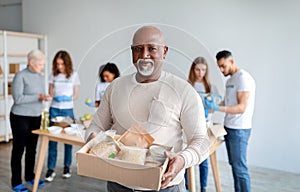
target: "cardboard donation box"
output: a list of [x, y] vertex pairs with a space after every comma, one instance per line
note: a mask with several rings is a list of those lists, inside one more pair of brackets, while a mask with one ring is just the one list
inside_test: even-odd
[[8, 94], [11, 95], [12, 93], [12, 82], [8, 82]]
[[78, 175], [86, 176], [103, 180], [116, 182], [125, 185], [129, 186], [145, 188], [155, 190], [159, 190], [162, 176], [167, 168], [168, 160], [166, 160], [162, 166], [157, 167], [153, 167], [142, 165], [130, 163], [123, 161], [115, 159], [105, 158], [100, 158], [92, 154], [87, 153], [89, 149], [85, 145], [76, 153], [77, 167], [77, 171]]
[[9, 73], [12, 74], [18, 73], [20, 71], [26, 68], [27, 67], [27, 63], [20, 62], [22, 63], [10, 63], [9, 66]]
[[215, 124], [217, 125], [214, 125], [209, 128], [208, 129], [208, 134], [210, 141], [210, 153], [214, 152], [219, 145], [224, 141], [220, 138], [227, 134], [226, 130], [225, 130], [223, 125], [219, 124]]
[[[133, 126], [122, 135], [119, 138], [116, 142], [115, 136], [108, 135], [107, 132], [99, 134], [76, 153], [77, 167], [77, 171], [78, 175], [86, 176], [99, 179], [120, 183], [120, 184], [134, 188], [142, 188], [152, 190], [159, 190], [161, 186], [161, 179], [166, 170], [168, 163], [168, 159], [163, 156], [163, 150], [172, 150], [172, 148], [160, 145], [153, 144], [154, 139], [142, 128], [138, 126]], [[103, 137], [104, 133], [107, 135]]]
[[9, 73], [14, 73], [12, 74], [19, 72], [20, 70], [20, 64], [18, 63], [12, 63], [10, 64], [9, 65]]

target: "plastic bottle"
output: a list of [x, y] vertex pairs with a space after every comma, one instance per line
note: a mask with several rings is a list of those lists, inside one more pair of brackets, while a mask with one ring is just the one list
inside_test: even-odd
[[41, 130], [46, 132], [47, 130], [48, 132], [49, 122], [50, 124], [49, 117], [49, 110], [47, 102], [44, 102], [43, 105], [42, 117], [41, 124]]

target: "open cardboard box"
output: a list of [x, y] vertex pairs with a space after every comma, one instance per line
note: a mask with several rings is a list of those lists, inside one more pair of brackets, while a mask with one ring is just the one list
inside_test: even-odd
[[217, 125], [213, 125], [209, 128], [208, 129], [208, 134], [210, 141], [210, 148], [215, 145], [215, 143], [219, 142], [221, 137], [227, 134], [226, 130], [225, 130], [223, 125], [219, 124], [215, 124]]
[[158, 167], [151, 167], [143, 165], [135, 164], [115, 159], [97, 157], [96, 155], [90, 154], [88, 153], [89, 149], [85, 144], [76, 154], [77, 166], [77, 174], [79, 175], [110, 181], [116, 182], [127, 186], [138, 187], [154, 190], [159, 190], [161, 185], [161, 179], [167, 167], [168, 163], [168, 159], [164, 162], [162, 166]]

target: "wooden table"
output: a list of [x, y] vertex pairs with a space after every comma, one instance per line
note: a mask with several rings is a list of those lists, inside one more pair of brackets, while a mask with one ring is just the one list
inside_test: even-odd
[[[219, 176], [218, 165], [217, 163], [216, 150], [224, 141], [220, 139], [217, 139], [210, 147], [210, 161], [212, 169], [214, 179], [216, 190], [217, 192], [221, 192], [221, 186]], [[194, 167], [195, 166], [188, 168], [187, 172], [188, 176], [188, 183], [189, 191], [192, 192], [196, 192], [195, 182], [195, 178]]]
[[63, 132], [59, 134], [52, 134], [47, 131], [45, 132], [39, 129], [35, 130], [33, 130], [32, 133], [37, 134], [40, 136], [40, 150], [38, 158], [38, 161], [36, 169], [35, 177], [34, 179], [33, 192], [36, 192], [38, 187], [38, 182], [40, 178], [43, 166], [45, 155], [46, 152], [48, 147], [49, 140], [63, 143], [72, 145], [83, 146], [85, 143], [83, 139], [78, 136], [74, 135], [69, 135]]

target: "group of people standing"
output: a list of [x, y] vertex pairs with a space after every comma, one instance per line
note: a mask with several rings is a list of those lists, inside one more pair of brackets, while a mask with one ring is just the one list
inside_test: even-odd
[[[13, 144], [11, 160], [11, 164], [12, 176], [11, 181], [13, 190], [23, 192], [29, 191], [22, 181], [21, 177], [22, 172], [21, 165], [21, 161], [24, 150], [26, 148], [25, 159], [25, 179], [28, 184], [34, 184], [34, 170], [35, 158], [38, 135], [30, 133], [32, 130], [39, 129], [41, 124], [41, 114], [43, 106], [43, 102], [52, 102], [49, 111], [50, 119], [60, 116], [74, 118], [73, 105], [73, 100], [77, 98], [80, 82], [78, 74], [74, 70], [72, 60], [69, 53], [63, 50], [57, 52], [53, 60], [52, 67], [52, 73], [49, 79], [49, 87], [48, 94], [45, 89], [44, 78], [42, 75], [46, 59], [44, 54], [38, 50], [33, 50], [28, 55], [28, 67], [16, 74], [13, 80], [12, 93], [14, 102], [10, 114], [10, 119], [13, 137]], [[54, 171], [56, 166], [57, 150], [57, 142], [49, 141], [48, 156], [48, 170], [45, 179], [47, 181], [52, 181], [56, 175]], [[64, 168], [62, 177], [67, 178], [71, 177], [70, 167], [72, 159], [72, 145], [65, 144], [64, 163]], [[44, 186], [44, 181], [40, 180], [37, 186]], [[50, 126], [54, 123], [50, 121]]]
[[[206, 100], [205, 95], [219, 92], [209, 78], [209, 65], [204, 57], [197, 57], [192, 63], [188, 78], [188, 82], [184, 82], [175, 76], [162, 71], [162, 66], [168, 50], [163, 34], [158, 28], [151, 26], [139, 28], [134, 35], [131, 48], [134, 65], [138, 71], [134, 74], [118, 78], [120, 73], [116, 65], [110, 62], [99, 68], [99, 78], [101, 82], [96, 87], [95, 102], [93, 106], [99, 107], [85, 136], [86, 141], [93, 139], [99, 132], [114, 128], [119, 135], [137, 120], [146, 130], [151, 130], [155, 140], [161, 144], [174, 146], [175, 154], [165, 154], [170, 159], [168, 169], [163, 176], [161, 191], [168, 192], [177, 191], [185, 191], [183, 177], [184, 169], [199, 163], [201, 191], [206, 191], [207, 184], [209, 143], [206, 128], [206, 121], [210, 121], [213, 111], [225, 112], [224, 126], [227, 132], [225, 140], [229, 160], [233, 174], [235, 191], [250, 192], [250, 178], [247, 167], [247, 147], [252, 125], [252, 117], [254, 108], [255, 90], [255, 82], [249, 73], [241, 69], [235, 64], [232, 54], [228, 50], [220, 51], [216, 56], [217, 64], [224, 76], [230, 76], [226, 83], [226, 91], [224, 101], [220, 104]], [[34, 181], [34, 169], [36, 149], [38, 136], [30, 132], [40, 128], [42, 106], [43, 102], [52, 102], [49, 110], [50, 119], [60, 116], [66, 116], [74, 118], [73, 100], [77, 98], [80, 82], [78, 74], [74, 71], [72, 60], [69, 53], [63, 50], [56, 53], [52, 65], [52, 73], [49, 79], [49, 92], [46, 93], [42, 73], [46, 58], [41, 51], [36, 50], [28, 53], [28, 67], [24, 70], [17, 73], [13, 81], [12, 93], [14, 101], [10, 116], [13, 138], [13, 145], [11, 161], [12, 177], [11, 181], [13, 191], [28, 191], [21, 178], [21, 161], [24, 150], [26, 147], [25, 162], [25, 181], [32, 185]], [[56, 176], [55, 172], [57, 152], [57, 142], [49, 141], [48, 168], [45, 180], [51, 182]], [[65, 144], [63, 178], [71, 178], [72, 145]], [[108, 191], [132, 191], [132, 187], [108, 181]], [[182, 135], [183, 131], [187, 139], [187, 148], [182, 148]], [[44, 182], [40, 179], [39, 186], [43, 186]], [[150, 106], [149, 112], [144, 110]], [[164, 109], [162, 112], [154, 109]], [[136, 115], [134, 119], [131, 115]]]
[[[216, 58], [218, 66], [225, 77], [226, 76], [230, 76], [226, 83], [226, 89], [225, 98], [219, 105], [213, 102], [206, 100], [205, 95], [210, 94], [219, 94], [219, 93], [214, 84], [211, 84], [208, 76], [209, 70], [207, 61], [202, 57], [197, 57], [193, 62], [190, 69], [188, 81], [195, 89], [203, 101], [206, 119], [206, 121], [211, 121], [212, 112], [217, 111], [225, 112], [224, 125], [227, 135], [224, 136], [229, 162], [232, 167], [235, 191], [250, 191], [250, 178], [247, 166], [247, 148], [252, 126], [252, 117], [254, 108], [255, 96], [255, 82], [249, 73], [242, 69], [238, 68], [233, 59], [231, 52], [225, 50], [217, 53]], [[205, 192], [207, 187], [208, 167], [208, 162], [206, 158], [199, 166], [199, 171], [201, 192]], [[186, 182], [187, 184], [187, 177], [185, 174]]]

